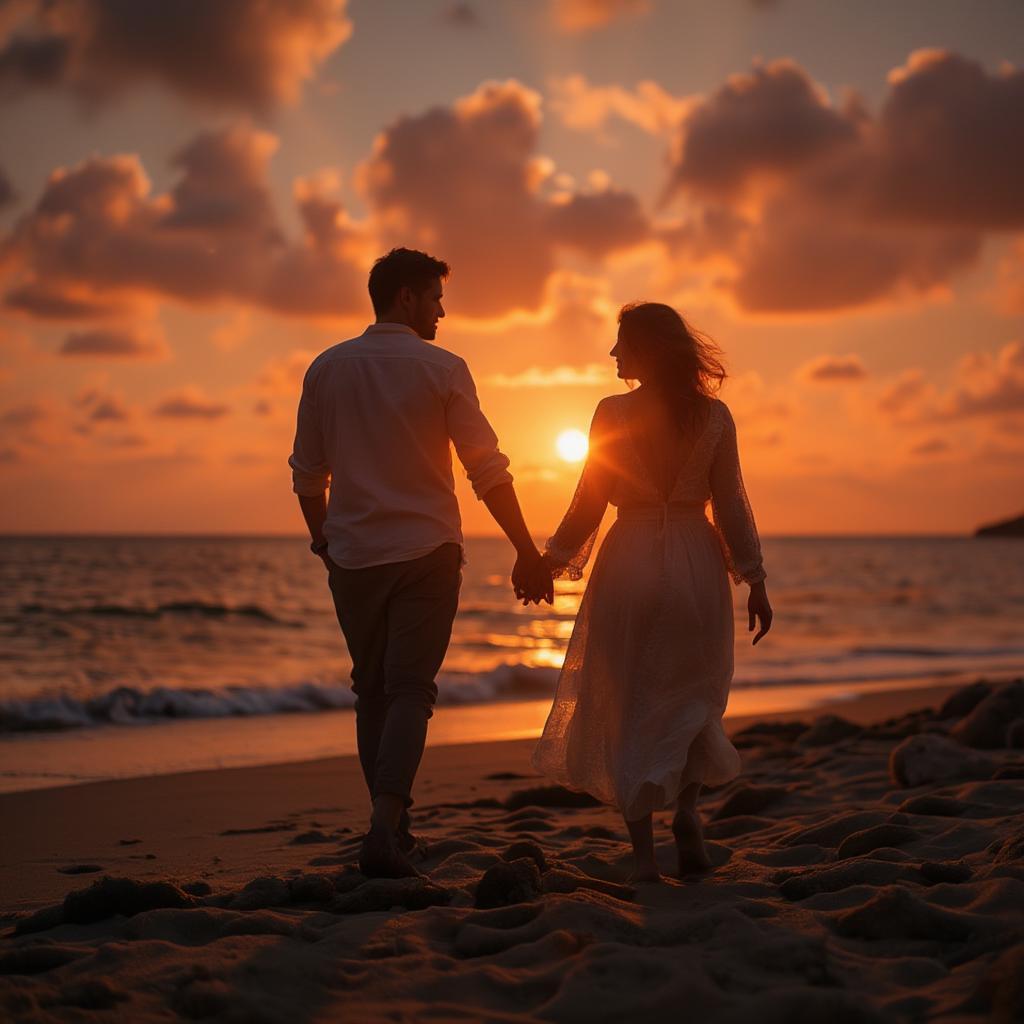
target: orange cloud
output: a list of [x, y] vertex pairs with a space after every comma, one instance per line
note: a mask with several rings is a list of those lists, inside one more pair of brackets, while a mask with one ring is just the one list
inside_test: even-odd
[[59, 351], [61, 356], [80, 357], [99, 357], [123, 359], [157, 359], [165, 357], [168, 351], [164, 339], [133, 329], [99, 329], [88, 331], [72, 332], [65, 339]]
[[352, 26], [346, 14], [346, 0], [291, 0], [286, 5], [246, 0], [177, 0], [173, 3], [121, 2], [117, 0], [62, 0], [58, 3], [29, 0], [14, 11], [0, 55], [0, 85], [10, 90], [64, 86], [93, 101], [127, 89], [141, 81], [156, 80], [187, 99], [205, 104], [262, 112], [297, 99], [303, 83], [313, 75], [319, 65], [351, 36]]
[[612, 117], [616, 117], [653, 135], [659, 135], [677, 129], [692, 101], [674, 97], [656, 82], [649, 80], [641, 81], [631, 90], [618, 85], [596, 86], [589, 83], [585, 76], [579, 73], [552, 79], [550, 84], [552, 109], [568, 127], [601, 135], [606, 124]]
[[200, 419], [209, 420], [221, 418], [230, 411], [229, 407], [208, 397], [199, 388], [186, 388], [165, 396], [154, 408], [154, 414], [161, 417], [177, 419]]
[[927, 383], [922, 370], [915, 368], [906, 370], [883, 390], [877, 402], [879, 410], [888, 415], [900, 419], [914, 419], [922, 404], [931, 398], [935, 389]]
[[95, 389], [90, 389], [78, 397], [76, 404], [79, 408], [85, 411], [88, 424], [105, 423], [121, 423], [131, 419], [131, 413], [127, 405], [119, 395], [101, 392]]
[[[1015, 169], [1024, 159], [1024, 71], [1005, 70], [990, 75], [980, 65], [953, 53], [919, 52], [890, 77], [890, 91], [877, 117], [869, 114], [855, 97], [836, 108], [798, 65], [785, 61], [757, 67], [750, 74], [731, 77], [721, 89], [690, 109], [680, 126], [667, 187], [667, 195], [685, 198], [696, 212], [664, 238], [679, 258], [725, 260], [727, 268], [718, 283], [744, 311], [763, 313], [831, 312], [880, 302], [945, 293], [952, 278], [977, 263], [986, 234], [1024, 224], [1024, 191], [1017, 186]], [[705, 229], [724, 224], [731, 229], [724, 233]]]
[[961, 363], [958, 373], [960, 380], [957, 386], [938, 403], [938, 418], [952, 419], [1003, 414], [1024, 414], [1024, 343], [1017, 341], [1003, 346], [995, 355], [988, 353], [976, 353], [968, 357]]
[[1020, 424], [1014, 419], [1024, 414], [1024, 343], [1015, 341], [1002, 346], [997, 352], [973, 352], [963, 358], [955, 368], [951, 385], [947, 390], [941, 390], [926, 382], [922, 370], [908, 369], [884, 388], [877, 402], [878, 409], [893, 419], [908, 424], [961, 420], [993, 420], [998, 427], [1000, 417], [1008, 418], [1002, 425], [1009, 433], [1018, 434]]
[[928, 457], [947, 454], [953, 449], [949, 442], [941, 438], [932, 437], [917, 443], [911, 447], [910, 452], [911, 455], [922, 457]]
[[600, 257], [610, 252], [638, 245], [650, 236], [650, 224], [635, 196], [622, 190], [607, 187], [594, 193], [577, 193], [551, 206], [548, 221], [551, 238], [556, 243], [581, 250], [589, 255]]
[[843, 383], [862, 380], [868, 375], [860, 356], [854, 354], [844, 356], [830, 355], [819, 356], [803, 366], [798, 372], [798, 376], [807, 382], [822, 383]]
[[0, 243], [0, 264], [12, 280], [3, 299], [7, 307], [33, 316], [76, 318], [110, 315], [148, 298], [168, 298], [195, 304], [226, 302], [258, 306], [283, 315], [340, 316], [365, 308], [365, 258], [356, 253], [362, 234], [348, 222], [337, 202], [309, 188], [297, 200], [305, 235], [298, 241], [287, 240], [273, 210], [267, 183], [267, 165], [277, 142], [271, 135], [237, 124], [221, 131], [201, 133], [173, 158], [182, 175], [169, 193], [153, 196], [143, 168], [135, 156], [92, 157], [76, 167], [53, 172], [36, 205], [16, 222], [9, 236]]
[[729, 76], [725, 84], [703, 102], [694, 104], [682, 123], [673, 153], [668, 189], [713, 197], [733, 198], [754, 180], [765, 176], [786, 174], [854, 140], [858, 133], [855, 119], [832, 108], [826, 95], [795, 62], [782, 60], [754, 67], [752, 73]]
[[450, 107], [435, 107], [422, 114], [398, 119], [377, 138], [372, 156], [360, 168], [356, 180], [373, 212], [376, 224], [386, 241], [416, 245], [446, 259], [454, 270], [448, 288], [453, 308], [466, 316], [495, 317], [514, 310], [537, 310], [542, 306], [549, 279], [556, 268], [556, 246], [572, 246], [598, 256], [637, 244], [648, 234], [646, 219], [632, 195], [609, 188], [571, 196], [556, 204], [540, 193], [550, 169], [536, 154], [541, 118], [541, 96], [515, 81], [487, 83]]
[[911, 54], [906, 64], [890, 73], [891, 92], [884, 103], [872, 141], [876, 159], [872, 174], [869, 208], [878, 215], [895, 221], [999, 230], [1024, 225], [1024, 191], [1020, 186], [1020, 168], [1024, 163], [1024, 69], [1004, 69], [989, 75], [979, 63], [946, 51], [922, 50]]
[[569, 33], [581, 33], [605, 27], [617, 20], [641, 16], [649, 12], [651, 8], [650, 0], [554, 0], [554, 14], [556, 25], [563, 31]]

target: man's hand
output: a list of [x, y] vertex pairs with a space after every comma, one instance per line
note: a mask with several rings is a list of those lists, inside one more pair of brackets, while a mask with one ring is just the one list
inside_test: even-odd
[[752, 585], [748, 599], [748, 632], [755, 630], [755, 624], [759, 619], [760, 627], [752, 642], [754, 646], [767, 634], [771, 627], [773, 616], [773, 612], [767, 596], [765, 584], [763, 580]]
[[512, 585], [516, 597], [526, 607], [531, 601], [539, 604], [543, 599], [549, 604], [553, 604], [553, 581], [550, 569], [535, 548], [533, 551], [519, 554], [512, 572]]

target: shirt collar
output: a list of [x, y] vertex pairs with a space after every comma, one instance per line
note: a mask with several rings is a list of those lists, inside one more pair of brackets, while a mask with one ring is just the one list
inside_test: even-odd
[[366, 329], [364, 334], [406, 334], [410, 335], [418, 340], [422, 340], [415, 330], [407, 325], [396, 323], [385, 322], [370, 324]]

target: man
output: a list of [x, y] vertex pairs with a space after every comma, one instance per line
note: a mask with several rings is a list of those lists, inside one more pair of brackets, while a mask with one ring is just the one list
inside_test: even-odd
[[291, 464], [294, 488], [312, 539], [311, 550], [325, 561], [337, 616], [351, 655], [359, 758], [372, 800], [371, 827], [360, 848], [360, 870], [373, 877], [399, 877], [418, 874], [407, 855], [414, 846], [407, 811], [436, 695], [435, 677], [447, 650], [460, 589], [463, 540], [449, 445], [451, 441], [475, 491], [518, 553], [511, 580], [518, 599], [552, 602], [553, 581], [524, 523], [505, 456], [499, 451], [495, 434], [480, 409], [472, 377], [464, 360], [434, 345], [449, 265], [424, 253], [401, 248], [377, 260], [369, 274], [369, 290], [376, 320], [362, 335], [329, 348], [313, 361], [304, 379]]

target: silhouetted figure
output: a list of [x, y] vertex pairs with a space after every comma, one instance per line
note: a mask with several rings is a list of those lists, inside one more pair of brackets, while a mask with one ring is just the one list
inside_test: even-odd
[[[555, 574], [580, 579], [607, 504], [617, 505], [618, 515], [600, 549], [580, 607], [547, 723], [534, 755], [535, 767], [559, 782], [616, 805], [624, 816], [634, 848], [636, 882], [660, 878], [654, 855], [652, 812], [675, 803], [674, 831], [681, 872], [709, 867], [696, 801], [702, 783], [720, 784], [737, 775], [741, 763], [721, 724], [733, 671], [733, 615], [729, 576], [749, 584], [749, 627], [761, 620], [754, 644], [770, 629], [772, 613], [766, 593], [759, 540], [740, 474], [735, 427], [729, 409], [713, 395], [726, 375], [713, 345], [692, 331], [675, 309], [655, 302], [623, 307], [614, 355], [621, 378], [642, 383], [636, 391], [602, 400], [594, 413], [588, 457], [570, 508], [544, 553]], [[708, 500], [713, 503], [715, 526], [704, 515]]]
[[311, 550], [324, 560], [338, 618], [353, 662], [358, 752], [373, 806], [370, 828], [360, 851], [360, 867], [366, 875], [394, 877], [418, 874], [408, 856], [417, 844], [409, 830], [408, 806], [437, 692], [435, 678], [447, 650], [460, 590], [463, 540], [449, 445], [451, 441], [474, 489], [517, 550], [512, 586], [523, 600], [552, 600], [552, 578], [524, 523], [505, 456], [479, 406], [474, 384], [465, 360], [432, 344], [443, 310], [443, 283], [450, 273], [447, 263], [411, 249], [394, 249], [375, 263], [368, 280], [376, 321], [362, 335], [329, 348], [313, 361], [304, 379], [291, 464], [295, 491], [312, 539]]

